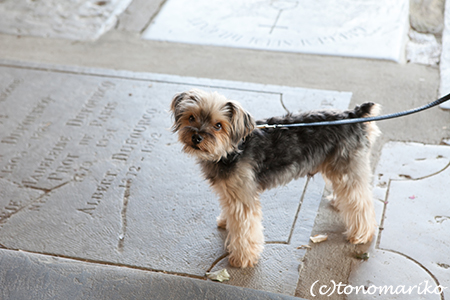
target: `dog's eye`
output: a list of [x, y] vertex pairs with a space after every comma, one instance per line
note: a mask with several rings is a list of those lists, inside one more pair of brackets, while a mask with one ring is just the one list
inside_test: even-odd
[[222, 124], [221, 123], [217, 123], [214, 127], [217, 131], [221, 130], [222, 126]]
[[189, 118], [189, 122], [193, 123], [194, 121], [195, 123], [195, 117], [191, 115]]

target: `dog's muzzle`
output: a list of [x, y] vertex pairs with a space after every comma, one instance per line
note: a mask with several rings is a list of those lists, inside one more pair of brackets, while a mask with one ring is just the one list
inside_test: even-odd
[[197, 134], [193, 134], [192, 137], [192, 141], [194, 145], [197, 145], [202, 142], [203, 138], [202, 136], [196, 133]]

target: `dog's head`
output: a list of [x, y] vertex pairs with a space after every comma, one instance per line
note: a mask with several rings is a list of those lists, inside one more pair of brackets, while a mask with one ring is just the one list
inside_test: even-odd
[[239, 143], [255, 129], [255, 122], [252, 116], [242, 108], [238, 102], [227, 99], [216, 92], [211, 93], [196, 89], [192, 90], [175, 95], [171, 104], [171, 111], [174, 118], [173, 131], [178, 133], [179, 141], [183, 143], [184, 147], [183, 149], [186, 153], [195, 155], [201, 159], [211, 161], [217, 161], [226, 156], [237, 149]]

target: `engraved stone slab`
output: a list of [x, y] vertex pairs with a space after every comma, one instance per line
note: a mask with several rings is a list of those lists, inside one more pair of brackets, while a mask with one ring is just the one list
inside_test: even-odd
[[29, 1], [25, 0], [8, 0], [0, 2], [0, 32], [9, 34], [38, 36], [42, 37], [63, 38], [79, 40], [91, 40], [96, 39], [114, 26], [117, 20], [117, 16], [124, 11], [131, 2], [131, 0], [115, 0], [101, 1], [91, 0], [87, 1], [81, 0], [64, 1], [52, 0]]
[[[0, 246], [10, 249], [19, 249], [37, 253], [58, 255], [70, 258], [135, 267], [203, 278], [205, 272], [215, 266], [225, 255], [223, 246], [226, 232], [217, 228], [215, 220], [219, 213], [218, 200], [202, 177], [193, 159], [182, 153], [176, 136], [170, 130], [172, 123], [168, 108], [174, 94], [194, 87], [216, 91], [241, 102], [257, 119], [286, 113], [284, 101], [291, 98], [288, 107], [298, 110], [308, 106], [347, 108], [351, 93], [313, 90], [256, 84], [104, 70], [4, 64], [0, 66], [0, 109], [2, 116], [0, 126]], [[263, 290], [274, 291], [286, 280], [276, 268], [282, 267], [289, 271], [290, 282], [295, 288], [302, 250], [293, 250], [302, 243], [307, 243], [325, 183], [318, 177], [311, 180], [298, 180], [284, 187], [267, 192], [262, 197], [267, 253], [261, 264], [263, 276], [255, 277]], [[277, 253], [278, 259], [266, 256], [273, 252]], [[299, 100], [294, 104], [292, 98], [295, 94]], [[273, 282], [265, 288], [264, 280]], [[245, 287], [245, 282], [234, 282]], [[294, 294], [294, 290], [283, 292]]]
[[[393, 287], [394, 296], [388, 296], [394, 299], [443, 299], [449, 296], [450, 279], [449, 274], [450, 267], [448, 255], [448, 242], [450, 238], [450, 205], [448, 201], [448, 183], [450, 179], [450, 147], [426, 145], [411, 143], [390, 142], [384, 148], [376, 171], [375, 184], [375, 197], [382, 201], [376, 201], [381, 230], [369, 251], [370, 255], [369, 260], [354, 268], [349, 281], [354, 286]], [[376, 294], [354, 294], [348, 299], [384, 299], [387, 294], [380, 294], [378, 289]], [[445, 288], [442, 296], [437, 288], [439, 285]]]
[[1, 287], [0, 294], [0, 299], [22, 299], [47, 300], [53, 295], [52, 299], [169, 299], [173, 300], [202, 299], [228, 300], [233, 299], [302, 300], [288, 295], [283, 295], [224, 285], [197, 279], [161, 273], [151, 272], [118, 266], [108, 266], [80, 261], [31, 253], [12, 251], [0, 249], [0, 283]]
[[158, 15], [144, 33], [142, 38], [157, 40], [198, 44], [305, 53], [373, 58], [402, 61], [404, 44], [407, 37], [409, 5], [407, 0], [391, 1], [386, 0], [382, 1], [347, 0], [343, 1], [289, 0], [216, 1], [204, 0], [197, 1], [179, 0], [168, 0]]

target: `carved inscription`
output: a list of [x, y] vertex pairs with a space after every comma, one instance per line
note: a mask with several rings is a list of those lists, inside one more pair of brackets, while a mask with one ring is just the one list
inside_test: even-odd
[[1, 224], [5, 223], [7, 219], [21, 209], [20, 203], [18, 201], [14, 200], [10, 200], [7, 206], [3, 208], [0, 212], [0, 224]]
[[114, 111], [118, 104], [117, 102], [108, 102], [101, 112], [100, 113], [98, 117], [90, 122], [89, 125], [94, 126], [102, 126], [110, 117], [113, 111]]
[[0, 173], [0, 178], [3, 178], [12, 173], [19, 163], [24, 156], [26, 156], [27, 152], [26, 151], [22, 151], [22, 152], [16, 154], [11, 158], [9, 160], [5, 166], [2, 169]]
[[28, 207], [29, 210], [34, 211], [40, 211], [41, 207], [46, 203], [50, 196], [50, 194], [47, 194], [39, 198]]
[[300, 43], [304, 46], [323, 45], [339, 42], [340, 42], [356, 38], [368, 35], [368, 33], [365, 28], [359, 26], [351, 29], [347, 31], [335, 34], [335, 35], [324, 36], [306, 39], [301, 39]]
[[[340, 32], [338, 31], [330, 35], [317, 36], [313, 37], [285, 38], [276, 38], [262, 34], [258, 36], [243, 35], [237, 32], [221, 28], [216, 25], [204, 20], [198, 19], [190, 19], [188, 21], [194, 28], [207, 35], [217, 37], [223, 40], [229, 40], [233, 42], [238, 42], [252, 46], [269, 47], [269, 46], [286, 48], [297, 46], [299, 45], [303, 47], [334, 44], [347, 41], [353, 39], [367, 36], [373, 32], [368, 32], [364, 27], [359, 26]], [[267, 27], [271, 28], [270, 33], [271, 34], [275, 28], [288, 29], [287, 27], [277, 26], [278, 17], [273, 25], [259, 25], [260, 28]]]
[[114, 136], [114, 133], [118, 130], [112, 129], [107, 129], [105, 134], [97, 141], [96, 146], [99, 147], [107, 147], [110, 141]]
[[130, 166], [127, 171], [124, 178], [121, 179], [119, 187], [126, 188], [130, 185], [137, 176], [139, 172], [141, 169], [141, 167], [137, 166]]
[[153, 133], [150, 135], [150, 139], [145, 140], [145, 143], [141, 151], [144, 152], [151, 153], [162, 135], [158, 133]]
[[50, 168], [53, 162], [58, 158], [61, 153], [66, 147], [70, 139], [69, 137], [61, 136], [59, 140], [41, 161], [38, 167], [33, 171], [32, 175], [27, 178], [22, 180], [23, 185], [36, 185], [39, 180], [43, 178]]
[[47, 178], [48, 180], [52, 180], [61, 181], [71, 173], [74, 171], [74, 164], [79, 157], [80, 156], [74, 155], [73, 155], [69, 153], [61, 162], [54, 172], [50, 173], [48, 177]]
[[94, 136], [89, 134], [84, 134], [83, 138], [82, 139], [79, 144], [79, 145], [88, 146], [90, 142], [90, 141], [94, 139]]
[[[117, 251], [122, 252], [129, 234], [129, 204], [132, 203], [135, 190], [146, 156], [157, 149], [157, 144], [162, 138], [159, 128], [155, 128], [155, 122], [160, 112], [150, 106], [146, 107], [142, 103], [135, 103], [136, 107], [124, 106], [122, 113], [123, 96], [115, 97], [112, 92], [124, 81], [104, 77], [87, 88], [80, 85], [78, 80], [73, 81], [69, 78], [61, 84], [59, 93], [65, 90], [73, 91], [72, 101], [65, 102], [53, 93], [54, 86], [36, 85], [31, 76], [30, 82], [38, 87], [39, 98], [20, 99], [20, 110], [14, 112], [14, 107], [8, 107], [14, 114], [0, 110], [0, 127], [4, 129], [0, 137], [0, 143], [5, 149], [0, 148], [0, 180], [12, 178], [28, 194], [34, 195], [27, 200], [20, 191], [13, 190], [10, 197], [3, 199], [3, 203], [0, 207], [0, 226], [2, 230], [24, 220], [30, 223], [29, 215], [37, 214], [47, 216], [54, 212], [54, 204], [62, 205], [72, 212], [61, 211], [61, 214], [76, 214], [62, 221], [70, 223], [73, 217], [83, 218], [99, 217], [113, 206], [118, 209], [116, 218], [119, 224], [116, 235]], [[25, 84], [21, 80], [17, 80], [0, 90], [3, 102], [1, 106], [12, 104], [13, 97], [25, 88]], [[62, 73], [57, 73], [58, 78], [66, 76]], [[28, 96], [30, 91], [24, 91], [23, 95]], [[42, 222], [47, 222], [49, 218], [43, 217]], [[64, 185], [65, 189], [58, 189]], [[32, 70], [28, 72], [40, 72]]]
[[1, 140], [2, 143], [16, 144], [23, 135], [25, 133], [30, 129], [30, 126], [34, 124], [36, 120], [41, 116], [49, 104], [56, 101], [49, 97], [47, 97], [40, 100], [39, 102], [31, 111], [20, 123], [13, 131], [13, 132]]
[[132, 131], [124, 142], [124, 143], [117, 153], [112, 154], [112, 159], [116, 160], [127, 161], [130, 156], [132, 152], [137, 146], [139, 142], [143, 137], [143, 134], [151, 123], [151, 121], [156, 111], [155, 109], [147, 109], [145, 113], [134, 127]]
[[74, 175], [74, 180], [78, 182], [82, 182], [87, 175], [90, 169], [93, 164], [94, 163], [89, 161], [85, 161], [77, 168], [79, 169], [75, 170], [76, 172]]
[[102, 200], [104, 196], [109, 189], [112, 184], [117, 176], [119, 172], [116, 170], [112, 170], [114, 171], [109, 170], [105, 174], [103, 178], [99, 184], [97, 186], [95, 192], [91, 195], [90, 199], [86, 202], [86, 206], [83, 208], [78, 209], [78, 211], [88, 214], [92, 216], [95, 210]]
[[33, 133], [31, 136], [32, 139], [40, 139], [42, 136], [47, 130], [52, 123], [50, 122], [47, 123], [39, 126], [38, 127]]
[[208, 21], [197, 19], [191, 19], [187, 21], [192, 25], [192, 26], [209, 35], [215, 35], [224, 40], [225, 40], [229, 39], [235, 42], [237, 42], [245, 38], [244, 35], [226, 30], [213, 25], [210, 25]]
[[12, 93], [23, 81], [22, 79], [14, 79], [5, 89], [0, 91], [0, 102], [2, 102], [6, 100]]
[[0, 114], [0, 124], [3, 124], [3, 119], [7, 119], [8, 117], [8, 115], [2, 114]]
[[103, 81], [100, 85], [90, 98], [85, 102], [81, 109], [75, 117], [70, 119], [66, 123], [66, 125], [73, 126], [82, 126], [86, 122], [90, 115], [94, 113], [94, 109], [99, 105], [105, 96], [108, 89], [112, 88], [116, 85], [109, 81]]

